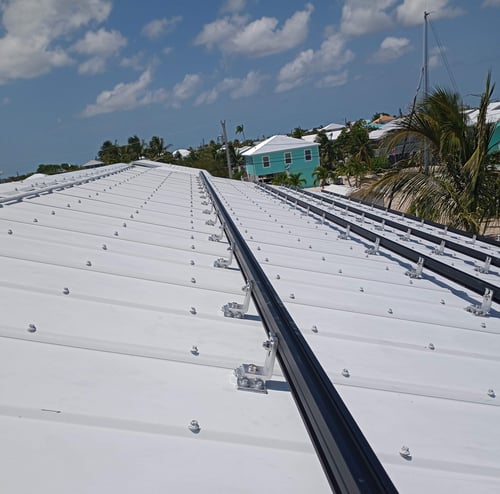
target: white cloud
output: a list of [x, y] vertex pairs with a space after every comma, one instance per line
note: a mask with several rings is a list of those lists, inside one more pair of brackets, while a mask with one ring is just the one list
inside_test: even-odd
[[93, 75], [99, 73], [104, 72], [106, 64], [106, 60], [101, 57], [93, 57], [80, 64], [78, 68], [78, 73], [86, 75]]
[[152, 90], [149, 87], [153, 79], [151, 70], [147, 69], [138, 80], [130, 83], [119, 83], [111, 90], [105, 90], [98, 95], [95, 103], [87, 105], [87, 106], [80, 115], [84, 117], [89, 117], [101, 114], [130, 110], [140, 107], [164, 101], [167, 97], [167, 93], [164, 89]]
[[222, 52], [226, 54], [234, 54], [257, 57], [279, 53], [295, 47], [302, 43], [307, 38], [310, 17], [313, 11], [313, 4], [307, 4], [304, 10], [295, 12], [291, 17], [286, 20], [282, 28], [278, 28], [279, 21], [272, 17], [263, 17], [254, 21], [250, 22], [246, 16], [235, 15], [217, 20], [204, 26], [203, 31], [195, 38], [194, 45], [203, 45], [209, 48], [217, 47]]
[[429, 56], [428, 63], [429, 67], [434, 68], [438, 67], [442, 65], [442, 62], [443, 52], [446, 52], [446, 47], [442, 46], [440, 47], [442, 48], [436, 47], [434, 47], [429, 50]]
[[[319, 49], [315, 51], [311, 49], [303, 51], [292, 61], [283, 66], [278, 75], [278, 84], [276, 88], [276, 92], [284, 92], [300, 86], [310, 80], [317, 74], [338, 70], [351, 61], [354, 57], [353, 52], [346, 47], [346, 38], [340, 33], [332, 33], [322, 43]], [[332, 78], [333, 74], [328, 77]]]
[[251, 71], [243, 78], [225, 78], [209, 91], [206, 91], [199, 95], [195, 103], [197, 105], [214, 103], [217, 100], [221, 93], [228, 92], [231, 99], [237, 99], [250, 96], [257, 93], [266, 77], [255, 71]]
[[32, 78], [48, 72], [53, 68], [72, 64], [72, 60], [62, 45], [78, 29], [92, 22], [102, 23], [108, 16], [111, 10], [111, 2], [107, 0], [12, 0], [8, 2], [2, 2], [2, 23], [5, 34], [0, 39], [0, 84], [20, 78]]
[[327, 88], [338, 87], [344, 85], [348, 82], [348, 71], [344, 70], [342, 73], [329, 75], [325, 76], [317, 81], [315, 84], [316, 87], [321, 88]]
[[[456, 17], [464, 13], [463, 9], [450, 6], [450, 0], [345, 0], [342, 11], [341, 32], [347, 35], [357, 36], [386, 30], [397, 25], [413, 26], [423, 23], [424, 11], [430, 11], [433, 19]], [[487, 1], [500, 2], [500, 0], [485, 0]]]
[[246, 6], [246, 1], [244, 0], [225, 0], [222, 6], [221, 11], [223, 13], [234, 13], [242, 11]]
[[83, 38], [73, 45], [73, 49], [78, 53], [87, 55], [108, 57], [117, 52], [127, 44], [127, 39], [117, 31], [108, 31], [102, 28], [97, 31], [88, 31]]
[[144, 26], [142, 30], [142, 34], [150, 39], [155, 39], [160, 37], [165, 34], [172, 32], [175, 28], [178, 23], [181, 22], [182, 18], [181, 16], [176, 16], [171, 18], [166, 18], [156, 19], [150, 22]]
[[458, 7], [453, 7], [449, 6], [450, 0], [404, 0], [402, 4], [397, 7], [396, 12], [396, 20], [406, 25], [417, 25], [423, 23], [424, 11], [431, 12], [431, 19], [450, 18], [464, 14], [464, 10]]
[[410, 40], [406, 38], [387, 37], [381, 42], [379, 50], [373, 55], [372, 62], [379, 63], [385, 63], [390, 62], [399, 58], [406, 53], [412, 49], [410, 44]]
[[121, 59], [120, 64], [123, 67], [130, 68], [137, 71], [141, 71], [145, 70], [145, 65], [144, 61], [145, 59], [145, 55], [142, 51], [136, 54], [129, 57], [125, 57]]
[[387, 10], [394, 5], [396, 0], [346, 0], [342, 9], [341, 30], [344, 34], [356, 36], [379, 31], [389, 28], [392, 24], [391, 15]]
[[197, 74], [186, 74], [184, 78], [181, 82], [176, 84], [172, 90], [171, 95], [169, 101], [169, 105], [176, 108], [180, 107], [181, 103], [186, 100], [193, 96], [196, 90], [199, 86], [201, 82], [201, 77]]
[[482, 4], [482, 7], [496, 7], [500, 6], [500, 0], [484, 0]]

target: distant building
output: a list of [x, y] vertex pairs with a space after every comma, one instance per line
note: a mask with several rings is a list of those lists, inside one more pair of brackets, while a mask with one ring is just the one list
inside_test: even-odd
[[87, 169], [100, 167], [105, 165], [105, 163], [101, 161], [93, 159], [82, 165], [81, 164], [81, 168], [83, 168]]
[[319, 154], [319, 144], [298, 139], [282, 135], [275, 135], [247, 150], [242, 153], [245, 159], [245, 164], [247, 173], [252, 179], [266, 182], [270, 181], [277, 175], [284, 173], [301, 173], [301, 177], [306, 180], [305, 187], [314, 185], [314, 180], [313, 173], [316, 167], [320, 165]]

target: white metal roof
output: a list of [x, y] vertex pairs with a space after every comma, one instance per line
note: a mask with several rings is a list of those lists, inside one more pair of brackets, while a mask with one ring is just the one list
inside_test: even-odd
[[[347, 240], [338, 239], [340, 228], [328, 224], [245, 183], [235, 183], [217, 179], [218, 189], [238, 216], [242, 232], [279, 294], [399, 490], [405, 493], [438, 492], [497, 492], [500, 488], [500, 432], [497, 425], [500, 420], [500, 405], [497, 394], [490, 396], [487, 391], [500, 389], [500, 309], [496, 303], [489, 318], [477, 317], [464, 310], [470, 303], [480, 301], [481, 297], [431, 272], [421, 279], [413, 280], [404, 275], [411, 263], [394, 254], [382, 251], [376, 257], [364, 253], [370, 243], [353, 235]], [[411, 460], [404, 459], [399, 453], [403, 445], [411, 451]], [[500, 274], [496, 268], [490, 276], [497, 279]], [[459, 262], [459, 258], [450, 257], [450, 263]]]
[[[281, 492], [327, 492], [329, 488], [280, 369], [276, 367], [267, 395], [236, 391], [231, 371], [243, 362], [262, 363], [265, 334], [253, 304], [246, 320], [224, 319], [219, 307], [229, 301], [242, 301], [244, 280], [236, 266], [225, 270], [214, 268], [213, 260], [226, 255], [227, 241], [211, 242], [208, 237], [220, 229], [205, 222], [214, 218], [197, 183], [198, 170], [169, 165], [152, 168], [124, 165], [85, 171], [98, 179], [87, 182], [85, 174], [46, 178], [26, 191], [10, 183], [0, 194], [7, 202], [0, 210], [0, 362], [0, 460], [3, 466], [2, 485], [6, 492], [68, 492], [78, 486], [80, 493], [107, 490], [114, 492], [252, 492], [272, 489]], [[479, 296], [433, 273], [414, 281], [404, 275], [410, 263], [382, 249], [377, 257], [365, 254], [367, 242], [355, 236], [339, 240], [340, 229], [263, 192], [251, 183], [211, 178], [241, 232], [400, 492], [495, 492], [500, 490], [499, 397], [487, 395], [488, 389], [500, 390], [500, 308], [495, 303], [490, 317], [481, 319], [463, 310]], [[411, 450], [411, 461], [398, 454], [403, 444]], [[197, 435], [187, 428], [196, 419], [202, 429]], [[47, 193], [48, 181], [62, 188]], [[489, 277], [497, 284], [499, 274], [495, 268]], [[415, 241], [415, 249], [428, 247]], [[118, 173], [106, 176], [107, 168]], [[449, 263], [461, 262], [460, 255]]]
[[313, 146], [319, 146], [319, 144], [312, 142], [306, 142], [303, 140], [290, 137], [283, 135], [275, 135], [261, 142], [255, 146], [242, 153], [243, 156], [251, 156], [257, 154], [262, 154], [291, 149], [298, 149]]
[[[263, 363], [265, 332], [252, 304], [247, 320], [225, 319], [219, 308], [230, 300], [242, 301], [244, 281], [237, 267], [222, 270], [213, 267], [214, 259], [226, 255], [227, 242], [209, 242], [208, 237], [220, 228], [205, 224], [214, 214], [206, 214], [196, 178], [199, 170], [169, 166], [147, 168], [125, 167], [121, 173], [0, 207], [0, 295], [1, 305], [0, 338], [0, 460], [2, 464], [2, 489], [8, 493], [47, 492], [58, 493], [77, 492], [253, 492], [267, 490], [272, 484], [287, 492], [329, 492], [328, 484], [281, 372], [277, 366], [267, 395], [236, 391], [232, 371], [243, 362]], [[202, 429], [196, 434], [188, 428], [194, 419]]]

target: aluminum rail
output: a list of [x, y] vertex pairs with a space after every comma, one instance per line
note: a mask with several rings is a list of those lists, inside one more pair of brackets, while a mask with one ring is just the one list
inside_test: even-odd
[[[412, 228], [412, 236], [420, 238], [433, 243], [439, 244], [442, 240], [446, 240], [446, 247], [450, 249], [473, 258], [484, 262], [487, 257], [491, 257], [491, 264], [500, 268], [500, 258], [491, 253], [486, 253], [454, 241], [449, 237], [443, 238], [435, 234], [423, 231], [418, 228]], [[319, 196], [311, 192], [301, 190], [300, 193], [314, 198], [321, 199], [340, 208], [347, 209], [351, 212], [359, 215], [364, 214], [365, 218], [378, 222], [385, 221], [385, 225], [401, 231], [406, 231], [409, 227], [391, 218], [381, 218], [379, 214], [369, 212], [355, 207], [350, 204], [347, 205], [343, 202], [336, 201], [333, 199]], [[405, 215], [405, 217], [413, 220], [418, 221], [416, 217]], [[496, 242], [488, 239], [491, 245], [499, 246]], [[442, 226], [434, 223], [430, 226], [443, 228]], [[385, 212], [385, 209], [379, 206], [376, 208]], [[454, 233], [465, 234], [457, 229]], [[484, 242], [486, 237], [476, 239]], [[396, 211], [387, 211], [395, 215]], [[352, 204], [360, 203], [360, 201], [357, 201]]]
[[[348, 199], [352, 202], [372, 207], [376, 209], [396, 215], [401, 212], [372, 203], [358, 199]], [[500, 247], [500, 241], [490, 237], [482, 235], [477, 235], [477, 240], [491, 245], [496, 247]], [[447, 229], [448, 233], [454, 233], [471, 239], [473, 238], [473, 234], [458, 229], [454, 227], [448, 226]], [[445, 225], [429, 220], [423, 220], [424, 224], [444, 231]], [[345, 197], [331, 191], [325, 190], [324, 189], [323, 194], [340, 198], [345, 198]], [[422, 221], [422, 219], [414, 215], [405, 213], [406, 218], [416, 221]], [[311, 194], [308, 190], [307, 193]]]
[[83, 175], [78, 178], [66, 181], [65, 179], [59, 182], [55, 181], [53, 184], [43, 187], [35, 188], [5, 197], [0, 197], [0, 208], [7, 204], [10, 204], [22, 201], [28, 198], [38, 197], [42, 194], [49, 194], [57, 190], [61, 190], [109, 176], [113, 175], [131, 168], [134, 165], [128, 165], [124, 164], [119, 166], [113, 165], [113, 170], [103, 170], [103, 172], [92, 173], [91, 175]]
[[414, 251], [414, 250], [396, 241], [387, 238], [361, 226], [356, 222], [341, 218], [324, 209], [316, 206], [307, 201], [300, 199], [294, 196], [266, 185], [258, 185], [270, 193], [297, 203], [298, 207], [309, 208], [310, 212], [321, 216], [324, 214], [326, 219], [344, 228], [349, 227], [351, 232], [373, 242], [378, 238], [381, 246], [411, 261], [416, 263], [420, 257], [424, 259], [424, 264], [426, 268], [456, 283], [465, 287], [478, 294], [483, 295], [486, 289], [492, 290], [493, 294], [492, 299], [496, 302], [500, 303], [500, 291], [497, 286], [446, 264], [428, 255]]
[[278, 344], [277, 356], [296, 403], [331, 487], [334, 492], [343, 494], [380, 493], [397, 493], [396, 489], [377, 457], [303, 336], [245, 241], [204, 171], [200, 173], [201, 178], [224, 227], [234, 254], [246, 279], [253, 282], [252, 297], [267, 331], [277, 338]]

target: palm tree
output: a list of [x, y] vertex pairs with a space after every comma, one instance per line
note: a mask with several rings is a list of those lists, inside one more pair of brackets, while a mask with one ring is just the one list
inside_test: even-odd
[[476, 234], [485, 230], [490, 220], [495, 217], [499, 199], [495, 193], [498, 189], [498, 171], [488, 165], [487, 154], [495, 126], [487, 122], [486, 113], [494, 89], [490, 72], [487, 77], [485, 90], [481, 97], [476, 125], [468, 125], [467, 117], [463, 111], [460, 95], [439, 88], [424, 98], [412, 114], [404, 118], [401, 127], [390, 136], [387, 143], [388, 150], [411, 139], [418, 144], [427, 143], [430, 153], [430, 163], [427, 167], [422, 161], [421, 153], [417, 152], [397, 165], [380, 180], [370, 187], [365, 195], [380, 199], [388, 197], [391, 204], [394, 199], [399, 206], [421, 217], [447, 224]]
[[300, 188], [306, 183], [306, 179], [300, 176], [303, 174], [299, 172], [300, 173], [290, 173], [288, 177], [288, 185], [289, 185], [293, 187]]
[[313, 173], [314, 179], [314, 184], [319, 184], [322, 189], [332, 180], [336, 179], [336, 174], [331, 170], [324, 166], [320, 165], [316, 167]]
[[246, 138], [244, 132], [244, 126], [245, 125], [241, 124], [237, 126], [236, 125], [235, 133], [237, 134], [241, 134], [243, 137], [243, 141], [246, 141]]

